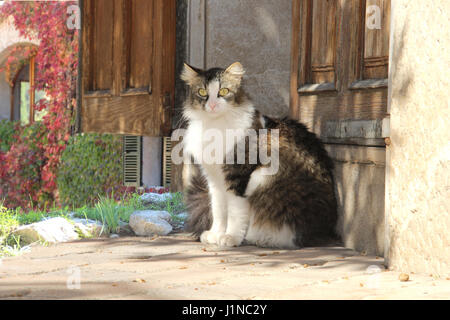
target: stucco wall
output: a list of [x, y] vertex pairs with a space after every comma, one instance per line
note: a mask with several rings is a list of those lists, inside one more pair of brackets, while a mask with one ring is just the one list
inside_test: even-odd
[[450, 69], [450, 27], [449, 23], [450, 9], [450, 2], [446, 0], [427, 2], [397, 0], [392, 2], [392, 11], [391, 62], [390, 81], [391, 144], [389, 148], [390, 158], [387, 179], [387, 220], [388, 234], [386, 247], [389, 248], [388, 264], [392, 269], [439, 274], [450, 274], [450, 121], [449, 94], [450, 82], [448, 73]]
[[9, 120], [10, 118], [10, 108], [11, 104], [10, 99], [11, 91], [10, 87], [6, 81], [5, 78], [5, 74], [4, 72], [0, 72], [0, 120], [5, 119]]
[[[9, 55], [12, 48], [17, 45], [27, 45], [32, 44], [37, 45], [39, 41], [35, 40], [31, 41], [28, 39], [21, 37], [18, 32], [14, 27], [9, 19], [7, 19], [0, 23], [0, 68], [4, 67], [4, 65]], [[11, 93], [9, 85], [5, 78], [5, 73], [1, 71], [0, 76], [0, 119], [10, 119], [10, 108], [11, 104], [10, 99], [10, 95]]]
[[143, 185], [147, 187], [154, 186], [160, 186], [162, 182], [162, 137], [143, 137], [142, 144], [143, 151], [142, 158], [142, 181]]

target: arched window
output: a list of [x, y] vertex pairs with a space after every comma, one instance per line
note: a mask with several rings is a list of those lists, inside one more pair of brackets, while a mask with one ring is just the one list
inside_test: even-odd
[[36, 121], [40, 121], [45, 114], [45, 111], [37, 112], [34, 107], [37, 102], [46, 98], [45, 92], [40, 90], [35, 90], [35, 64], [34, 57], [31, 57], [27, 63], [18, 72], [13, 80], [11, 90], [11, 120], [19, 121], [23, 124], [29, 124]]

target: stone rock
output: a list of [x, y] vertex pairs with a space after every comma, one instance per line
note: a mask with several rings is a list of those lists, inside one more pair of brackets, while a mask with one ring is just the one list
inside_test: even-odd
[[73, 218], [72, 220], [74, 223], [76, 228], [79, 229], [83, 236], [87, 238], [94, 237], [98, 237], [102, 235], [107, 233], [107, 231], [100, 222], [92, 220], [86, 219]]
[[160, 203], [165, 202], [173, 197], [171, 193], [157, 194], [159, 193], [147, 193], [142, 195], [141, 195], [140, 199], [145, 203], [147, 204], [150, 203]]
[[21, 241], [25, 243], [31, 243], [35, 242], [40, 241], [51, 243], [66, 242], [75, 240], [79, 239], [79, 236], [75, 229], [75, 225], [71, 223], [65, 219], [60, 217], [56, 217], [28, 225], [22, 226], [15, 230], [14, 233], [16, 236], [20, 236]]
[[132, 229], [136, 235], [140, 236], [167, 235], [172, 231], [172, 227], [169, 223], [171, 216], [168, 212], [164, 211], [159, 211], [148, 210], [144, 211], [138, 211], [133, 213], [130, 217], [129, 224]]
[[184, 212], [177, 214], [177, 217], [183, 221], [184, 221], [189, 217], [189, 213], [185, 212]]

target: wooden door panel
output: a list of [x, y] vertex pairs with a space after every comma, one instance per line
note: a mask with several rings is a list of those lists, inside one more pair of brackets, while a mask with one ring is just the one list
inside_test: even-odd
[[311, 30], [306, 32], [311, 32], [311, 64], [310, 69], [311, 74], [308, 80], [309, 83], [335, 83], [335, 64], [336, 42], [336, 2], [332, 1], [315, 1], [309, 0], [308, 6], [311, 6], [312, 13]]
[[[389, 14], [390, 0], [329, 0], [325, 1], [307, 0], [293, 0], [291, 84], [291, 116], [304, 123], [326, 141], [329, 127], [335, 125], [335, 121], [360, 120], [378, 120], [386, 117], [387, 103], [387, 83], [386, 79], [388, 64]], [[366, 31], [366, 8], [370, 5], [379, 5], [382, 13], [381, 29]], [[341, 139], [343, 144], [348, 143], [349, 139]], [[340, 143], [331, 136], [333, 143]]]
[[137, 135], [161, 136], [170, 134], [171, 111], [173, 107], [175, 74], [175, 0], [83, 0], [82, 5], [83, 24], [82, 28], [81, 77], [79, 107], [80, 128], [81, 132], [92, 132]]
[[[125, 34], [127, 43], [127, 74], [126, 78], [125, 91], [130, 89], [151, 91], [151, 82], [153, 50], [153, 6], [152, 1], [144, 0], [133, 0], [127, 3], [126, 11], [127, 19], [127, 29]], [[142, 17], [144, 11], [146, 15]]]
[[[389, 44], [390, 27], [389, 23], [390, 19], [390, 1], [386, 0], [367, 0], [364, 7], [363, 4], [364, 15], [366, 19], [373, 19], [379, 13], [380, 23], [383, 28], [379, 29], [366, 27], [364, 33], [364, 57], [363, 66], [364, 66], [362, 78], [365, 79], [369, 79], [388, 78]], [[368, 9], [374, 6], [380, 8], [380, 12]]]
[[90, 66], [89, 78], [87, 90], [89, 92], [102, 91], [108, 91], [112, 88], [113, 76], [113, 23], [114, 19], [113, 12], [113, 7], [110, 0], [100, 0], [96, 1], [92, 1], [88, 4], [91, 16], [94, 22], [91, 29], [89, 31], [89, 43], [92, 45], [88, 48], [89, 52], [89, 58], [88, 62]]

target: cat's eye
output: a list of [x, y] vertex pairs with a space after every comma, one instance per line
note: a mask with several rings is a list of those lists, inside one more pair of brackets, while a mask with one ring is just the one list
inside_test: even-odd
[[204, 97], [206, 97], [208, 94], [207, 90], [203, 88], [199, 89], [198, 92], [199, 96]]
[[229, 89], [227, 88], [222, 88], [221, 90], [220, 88], [219, 95], [223, 97], [224, 96], [225, 96], [229, 93]]

